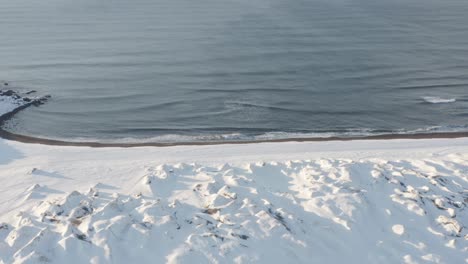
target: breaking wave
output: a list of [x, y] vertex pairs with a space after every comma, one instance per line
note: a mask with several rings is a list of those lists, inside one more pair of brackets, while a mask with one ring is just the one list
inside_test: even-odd
[[454, 98], [444, 98], [432, 96], [426, 96], [421, 98], [427, 103], [436, 104], [447, 103], [451, 103], [456, 102], [456, 99]]

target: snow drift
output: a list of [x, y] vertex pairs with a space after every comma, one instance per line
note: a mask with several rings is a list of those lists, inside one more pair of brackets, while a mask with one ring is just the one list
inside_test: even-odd
[[[270, 162], [248, 163], [238, 166], [223, 164], [216, 166], [205, 166], [197, 164], [160, 165], [146, 168], [144, 175], [135, 175], [132, 187], [119, 191], [111, 186], [99, 183], [86, 190], [78, 190], [49, 199], [49, 195], [57, 192], [45, 185], [36, 184], [24, 190], [23, 201], [34, 201], [35, 205], [24, 211], [18, 211], [11, 221], [0, 224], [0, 263], [164, 263], [223, 263], [227, 262], [296, 263], [467, 263], [467, 246], [468, 156], [453, 154], [428, 160], [336, 159], [322, 159], [307, 161]], [[35, 167], [30, 174], [42, 175], [46, 173]]]

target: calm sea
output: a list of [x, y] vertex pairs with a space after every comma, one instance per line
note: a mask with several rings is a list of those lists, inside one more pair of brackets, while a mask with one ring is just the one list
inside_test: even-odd
[[305, 136], [354, 135], [443, 131], [468, 131], [468, 1], [462, 0], [104, 0], [0, 0], [0, 78], [19, 90], [36, 90], [41, 94], [50, 94], [53, 98], [45, 105], [23, 111], [6, 125], [9, 130], [21, 134], [69, 140], [128, 141], [189, 141], [257, 139]]

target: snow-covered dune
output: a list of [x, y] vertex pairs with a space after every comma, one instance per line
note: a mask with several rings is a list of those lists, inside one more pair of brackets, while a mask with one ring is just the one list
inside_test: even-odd
[[102, 149], [32, 145], [0, 140], [0, 248], [0, 263], [250, 263], [468, 263], [467, 205], [468, 201], [468, 139], [439, 139], [435, 140], [407, 140], [291, 143], [155, 148], [148, 147], [127, 149], [107, 148]]

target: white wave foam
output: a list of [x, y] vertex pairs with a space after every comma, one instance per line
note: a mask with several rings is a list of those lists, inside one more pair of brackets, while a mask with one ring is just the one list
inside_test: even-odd
[[[318, 138], [324, 139], [337, 137], [339, 138], [362, 137], [385, 135], [404, 135], [452, 132], [468, 132], [468, 125], [460, 125], [458, 126], [436, 126], [426, 127], [410, 130], [405, 129], [382, 131], [384, 130], [362, 129], [350, 129], [339, 132], [294, 132], [274, 131], [261, 133], [257, 135], [245, 134], [241, 132], [235, 133], [201, 134], [165, 134], [147, 137], [117, 137], [113, 138], [85, 137], [76, 137], [72, 138], [62, 137], [52, 137], [45, 135], [32, 135], [40, 138], [52, 140], [58, 140], [68, 142], [97, 142], [105, 144], [136, 144], [153, 143], [170, 144], [174, 143], [215, 142], [249, 142], [277, 140], [311, 139]], [[4, 127], [11, 129], [9, 120]], [[12, 124], [13, 127], [18, 124]]]
[[456, 102], [456, 99], [454, 98], [449, 98], [447, 99], [439, 97], [431, 96], [426, 96], [421, 98], [428, 103], [434, 104], [447, 103], [451, 103]]

